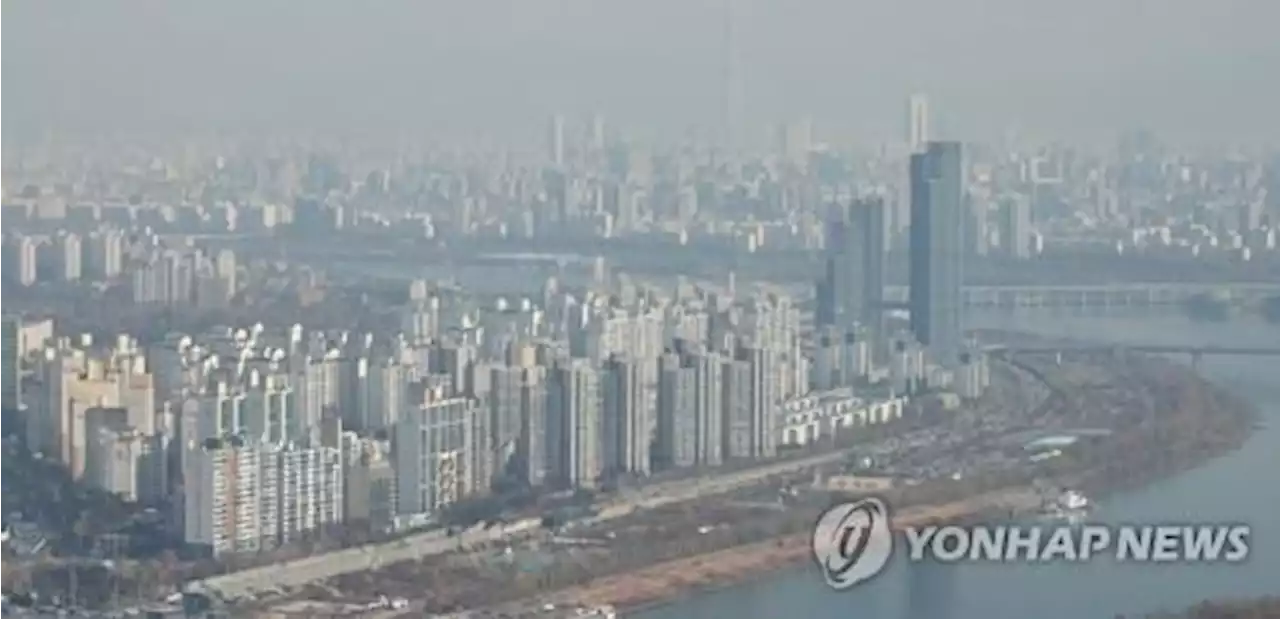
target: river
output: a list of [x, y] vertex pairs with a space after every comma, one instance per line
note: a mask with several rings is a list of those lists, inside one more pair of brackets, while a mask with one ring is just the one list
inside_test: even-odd
[[[639, 619], [846, 619], [851, 617], [880, 619], [1110, 619], [1119, 614], [1138, 615], [1162, 609], [1180, 609], [1207, 598], [1246, 597], [1280, 593], [1280, 407], [1280, 357], [1205, 357], [1199, 367], [1206, 376], [1257, 403], [1264, 425], [1241, 449], [1175, 477], [1125, 495], [1113, 497], [1099, 505], [1093, 517], [1098, 521], [1139, 523], [1244, 522], [1253, 526], [1250, 558], [1240, 565], [1118, 564], [1104, 561], [1034, 565], [963, 564], [955, 565], [892, 563], [886, 572], [846, 593], [828, 590], [814, 566], [791, 570], [754, 583], [702, 594], [638, 614]], [[1181, 316], [1076, 316], [1024, 313], [974, 316], [973, 327], [1003, 328], [1118, 342], [1182, 345], [1215, 344], [1249, 346], [1280, 346], [1280, 327], [1253, 320], [1225, 323], [1196, 323]]]

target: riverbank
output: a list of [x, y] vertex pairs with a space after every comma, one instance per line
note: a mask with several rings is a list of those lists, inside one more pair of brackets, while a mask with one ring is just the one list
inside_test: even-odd
[[1145, 619], [1274, 619], [1280, 617], [1280, 597], [1267, 597], [1253, 600], [1227, 601], [1214, 601], [1204, 602], [1182, 612], [1165, 612], [1148, 615]]
[[[1150, 394], [1161, 413], [1119, 431], [1099, 444], [1086, 445], [1059, 464], [1054, 483], [1082, 488], [1097, 498], [1140, 487], [1167, 478], [1240, 447], [1256, 426], [1250, 405], [1185, 369], [1158, 359], [1144, 359], [1155, 373], [1164, 377], [1169, 389]], [[808, 529], [773, 539], [678, 559], [603, 578], [547, 596], [560, 605], [611, 604], [627, 613], [664, 605], [701, 592], [740, 585], [811, 561]], [[927, 521], [956, 521], [1035, 508], [1035, 500], [1023, 484], [1011, 488], [941, 505], [906, 507], [894, 515], [895, 526], [911, 526]], [[994, 500], [1021, 493], [1022, 501]]]
[[[549, 598], [554, 604], [592, 606], [610, 604], [626, 612], [634, 612], [642, 608], [667, 603], [691, 594], [738, 584], [811, 560], [810, 534], [806, 532], [776, 539], [661, 563], [628, 573], [603, 578], [585, 586], [565, 590]], [[1003, 512], [1031, 510], [1040, 505], [1040, 494], [1029, 489], [1014, 489], [985, 494], [965, 500], [938, 505], [913, 507], [893, 514], [892, 526], [896, 530], [941, 522], [961, 520], [994, 508]]]
[[[881, 475], [893, 482], [876, 493], [896, 509], [896, 516], [950, 521], [1004, 519], [1028, 505], [988, 500], [992, 497], [1052, 485], [1084, 488], [1094, 496], [1138, 486], [1188, 468], [1240, 445], [1254, 426], [1246, 405], [1185, 369], [1157, 358], [1075, 353], [1068, 355], [1032, 355], [992, 368], [1004, 385], [960, 409], [915, 412], [892, 428], [853, 429], [846, 438], [784, 466], [775, 464], [752, 468], [749, 484], [725, 483], [741, 473], [712, 477], [657, 504], [571, 525], [568, 529], [530, 531], [528, 537], [502, 540], [460, 552], [424, 556], [316, 581], [259, 603], [263, 611], [297, 599], [357, 604], [379, 594], [410, 599], [409, 616], [453, 613], [457, 616], [542, 616], [536, 611], [549, 602], [559, 607], [608, 604], [631, 609], [665, 603], [696, 592], [738, 584], [808, 561], [808, 536], [815, 518], [843, 492], [823, 479], [829, 475]], [[1033, 438], [1066, 434], [1081, 438], [1055, 458], [1029, 461], [1026, 446]], [[875, 457], [877, 473], [858, 468], [868, 455]], [[793, 463], [810, 462], [803, 471]]]

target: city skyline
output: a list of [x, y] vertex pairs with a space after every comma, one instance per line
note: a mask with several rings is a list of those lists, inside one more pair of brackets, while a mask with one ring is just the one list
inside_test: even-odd
[[[671, 136], [690, 126], [719, 127], [725, 105], [724, 0], [608, 7], [579, 0], [562, 0], [490, 6], [391, 2], [371, 8], [333, 2], [311, 3], [306, 21], [282, 4], [235, 2], [193, 7], [134, 4], [108, 7], [86, 3], [70, 14], [37, 2], [6, 5], [4, 70], [10, 87], [8, 134], [117, 129], [136, 132], [275, 129], [286, 133], [451, 134], [510, 134], [536, 140], [536, 124], [551, 114], [605, 113], [624, 126], [653, 127]], [[1180, 139], [1276, 140], [1268, 110], [1280, 107], [1280, 91], [1253, 77], [1280, 60], [1280, 47], [1260, 25], [1279, 19], [1275, 5], [1259, 1], [1166, 4], [1089, 2], [1060, 8], [1043, 1], [990, 0], [979, 13], [954, 2], [912, 7], [884, 1], [814, 2], [799, 8], [764, 0], [734, 3], [734, 36], [744, 125], [752, 128], [809, 115], [833, 135], [878, 142], [900, 134], [902, 101], [914, 93], [926, 93], [937, 112], [933, 137], [959, 140], [996, 139], [1016, 124], [1026, 134], [1097, 141], [1140, 126]], [[235, 27], [237, 46], [217, 33]], [[487, 18], [499, 7], [506, 20]]]
[[[56, 605], [63, 614], [208, 611], [210, 616], [451, 614], [604, 619], [772, 569], [833, 545], [845, 554], [861, 517], [943, 525], [993, 514], [1066, 526], [1091, 515], [1093, 493], [1121, 505], [1129, 488], [1171, 477], [1132, 499], [1200, 492], [1195, 505], [1259, 530], [1257, 559], [1220, 578], [1196, 575], [1158, 598], [1253, 594], [1280, 554], [1264, 525], [1280, 506], [1257, 492], [1277, 451], [1275, 381], [1280, 332], [1280, 88], [1259, 76], [1280, 62], [1279, 9], [1262, 1], [890, 0], [513, 0], [384, 2], [44, 3], [5, 1], [5, 100], [1, 381], [5, 437], [5, 566], [5, 608]], [[1153, 606], [1139, 565], [1098, 578], [1004, 567], [964, 581], [976, 595], [911, 572], [904, 588], [868, 582], [866, 600], [820, 596], [793, 575], [651, 610], [642, 617], [731, 616], [845, 617], [866, 601], [885, 619], [916, 619], [945, 607], [958, 619], [988, 619], [1031, 607], [1051, 619], [1115, 615]], [[841, 536], [825, 534], [823, 512], [853, 496], [883, 500], [878, 510], [840, 515]], [[1166, 501], [1143, 517], [1156, 524], [1188, 509]], [[1207, 485], [1182, 470], [1237, 466]]]

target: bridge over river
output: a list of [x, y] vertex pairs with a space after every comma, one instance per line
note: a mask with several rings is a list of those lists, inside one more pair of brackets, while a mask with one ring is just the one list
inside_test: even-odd
[[[963, 298], [966, 306], [976, 308], [1076, 308], [1145, 307], [1178, 305], [1199, 297], [1217, 299], [1232, 304], [1253, 306], [1271, 298], [1280, 298], [1280, 283], [1249, 282], [1193, 283], [1146, 283], [1136, 282], [1092, 285], [1017, 285], [1011, 286], [989, 285], [963, 287]], [[900, 305], [907, 300], [907, 287], [891, 286], [886, 289], [886, 298], [891, 304]]]
[[1114, 345], [1083, 343], [1064, 343], [1066, 344], [1027, 345], [993, 345], [985, 349], [990, 355], [1007, 358], [1023, 354], [1051, 354], [1070, 353], [1103, 354], [1118, 356], [1129, 353], [1164, 355], [1189, 355], [1194, 367], [1205, 356], [1280, 357], [1280, 347], [1263, 346], [1253, 347], [1207, 345], [1203, 346], [1188, 346], [1149, 344], [1136, 344]]

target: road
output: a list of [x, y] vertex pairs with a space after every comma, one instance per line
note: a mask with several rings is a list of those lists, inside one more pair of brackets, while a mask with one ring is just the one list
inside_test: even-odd
[[[540, 527], [539, 521], [530, 519], [486, 530], [473, 529], [451, 537], [439, 530], [382, 543], [334, 551], [288, 562], [253, 568], [211, 577], [193, 584], [192, 591], [207, 591], [228, 599], [242, 598], [325, 580], [345, 574], [377, 569], [391, 564], [472, 549], [490, 543], [527, 536]], [[764, 465], [711, 478], [662, 482], [601, 505], [598, 515], [585, 520], [582, 524], [597, 524], [630, 514], [636, 510], [652, 509], [709, 495], [725, 493], [756, 484], [768, 478], [841, 461], [845, 456], [844, 450]]]

